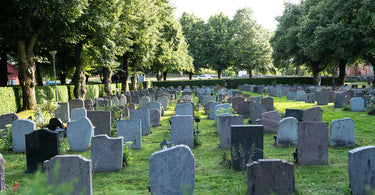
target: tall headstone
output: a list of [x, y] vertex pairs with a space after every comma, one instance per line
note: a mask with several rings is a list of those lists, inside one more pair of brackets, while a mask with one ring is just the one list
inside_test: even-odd
[[277, 111], [268, 111], [270, 112], [265, 112], [261, 114], [261, 124], [263, 125], [264, 129], [264, 133], [276, 133], [279, 125], [279, 121], [281, 120], [281, 116], [279, 112]]
[[151, 194], [187, 194], [191, 195], [194, 194], [195, 184], [195, 160], [192, 152], [187, 146], [183, 145], [178, 145], [164, 150], [158, 151], [152, 154], [149, 160], [149, 172], [150, 190]]
[[252, 124], [256, 124], [256, 121], [259, 119], [261, 119], [261, 114], [267, 111], [266, 110], [260, 103], [254, 102], [256, 103], [251, 103], [250, 106], [250, 116], [251, 122]]
[[[82, 193], [86, 195], [93, 195], [92, 184], [92, 165], [91, 160], [85, 158], [80, 155], [58, 155], [48, 160], [44, 161], [43, 166], [43, 171], [47, 178], [49, 184], [59, 185], [65, 183], [69, 183], [75, 180], [77, 181], [74, 183], [72, 195], [81, 195]], [[58, 175], [55, 175], [56, 170], [55, 166], [59, 168]]]
[[10, 113], [2, 115], [0, 117], [0, 129], [4, 129], [4, 130], [6, 129], [6, 125], [11, 124], [13, 123], [11, 122], [15, 122], [14, 121], [19, 119], [19, 116], [15, 113]]
[[74, 120], [79, 120], [83, 118], [87, 117], [87, 110], [85, 108], [81, 107], [82, 108], [76, 108], [71, 110], [71, 118], [72, 122]]
[[312, 108], [308, 108], [310, 109], [303, 110], [303, 114], [302, 121], [309, 121], [316, 122], [320, 122], [322, 121], [322, 117], [323, 111], [320, 107], [314, 107]]
[[25, 135], [30, 133], [33, 132], [36, 127], [36, 125], [34, 121], [23, 119], [19, 119], [12, 122], [12, 138], [13, 148], [13, 152], [26, 152]]
[[139, 119], [141, 120], [142, 134], [142, 135], [146, 135], [150, 134], [150, 118], [148, 109], [139, 109], [135, 110], [130, 110], [130, 117], [128, 117], [132, 120], [135, 119]]
[[167, 111], [169, 101], [167, 96], [162, 96], [158, 98], [157, 101], [161, 103], [165, 111], [166, 109]]
[[123, 140], [120, 138], [111, 138], [106, 135], [98, 135], [93, 137], [91, 143], [91, 152], [92, 168], [94, 172], [111, 172], [120, 171], [122, 167], [123, 161]]
[[59, 143], [58, 134], [49, 130], [42, 129], [40, 130], [34, 131], [30, 133], [25, 135], [26, 149], [27, 173], [33, 173], [38, 170], [38, 166], [43, 164], [44, 161], [49, 159], [59, 154]]
[[266, 109], [267, 113], [269, 111], [273, 111], [274, 109], [274, 99], [271, 97], [265, 97], [267, 98], [262, 98], [261, 101], [261, 105], [264, 105], [262, 106]]
[[174, 115], [176, 116], [172, 116], [171, 125], [171, 140], [172, 144], [178, 145], [180, 144], [184, 144], [192, 148], [194, 148], [194, 135], [193, 137], [194, 127], [193, 120], [192, 116], [188, 115]]
[[73, 109], [78, 108], [84, 107], [84, 100], [80, 99], [71, 99], [73, 100], [69, 100], [69, 110], [70, 108], [69, 112], [71, 112]]
[[328, 123], [316, 122], [300, 122], [298, 129], [298, 145], [297, 143], [298, 151], [298, 164], [303, 165], [328, 165]]
[[364, 146], [352, 150], [348, 152], [348, 170], [350, 190], [353, 195], [357, 195], [368, 194], [368, 190], [374, 190], [375, 188], [375, 146]]
[[343, 108], [343, 106], [345, 102], [345, 94], [343, 93], [335, 93], [334, 108]]
[[160, 126], [161, 113], [160, 112], [158, 109], [152, 108], [154, 109], [149, 109], [150, 121], [150, 125], [151, 123], [152, 127], [156, 127]]
[[239, 106], [238, 111], [239, 115], [245, 116], [243, 117], [245, 118], [250, 118], [250, 105], [255, 103], [251, 102], [252, 101], [244, 101], [240, 103], [239, 102], [238, 108]]
[[231, 148], [231, 125], [243, 125], [243, 116], [239, 115], [241, 116], [217, 116], [218, 118], [218, 122], [217, 129], [218, 133], [220, 136], [220, 148]]
[[246, 165], [247, 187], [247, 195], [268, 194], [295, 194], [295, 187], [294, 164], [278, 159], [259, 159], [258, 161], [254, 161]]
[[141, 124], [141, 120], [139, 119], [135, 119], [131, 120], [118, 120], [117, 123], [117, 136], [122, 136], [124, 140], [124, 143], [131, 141], [132, 142], [131, 149], [141, 149], [142, 147], [142, 137]]
[[359, 97], [354, 97], [356, 98], [352, 98], [351, 101], [350, 105], [352, 113], [353, 112], [363, 112], [364, 110], [364, 99]]
[[355, 130], [354, 121], [350, 118], [342, 118], [344, 119], [339, 119], [331, 121], [330, 128], [330, 146], [338, 147], [342, 146], [343, 147], [354, 147], [355, 145]]
[[88, 111], [87, 113], [87, 117], [91, 122], [94, 127], [95, 127], [94, 134], [95, 135], [105, 134], [109, 136], [111, 135], [111, 112], [109, 111]]
[[78, 152], [87, 151], [88, 149], [91, 141], [91, 137], [94, 135], [94, 127], [91, 122], [88, 118], [83, 118], [83, 119], [72, 121], [67, 123], [67, 137], [71, 152], [72, 151], [80, 151]]
[[70, 119], [70, 114], [69, 103], [65, 102], [62, 102], [58, 103], [58, 106], [56, 110], [55, 111], [55, 117], [60, 119], [63, 121], [61, 122], [67, 123]]
[[241, 171], [246, 170], [246, 164], [252, 161], [255, 161], [259, 159], [263, 159], [263, 125], [231, 125], [231, 164], [233, 169], [237, 171]]
[[298, 121], [296, 118], [292, 117], [288, 117], [279, 121], [279, 124], [278, 128], [277, 133], [276, 145], [279, 147], [285, 147], [296, 146], [298, 141]]

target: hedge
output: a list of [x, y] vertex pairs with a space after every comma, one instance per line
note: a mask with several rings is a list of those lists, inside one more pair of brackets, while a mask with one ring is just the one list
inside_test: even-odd
[[99, 98], [100, 90], [100, 88], [98, 84], [93, 84], [95, 85], [86, 85], [86, 89], [87, 91], [85, 97], [85, 99], [92, 99]]
[[0, 100], [1, 104], [0, 109], [0, 115], [6, 114], [9, 113], [15, 113], [19, 110], [17, 106], [16, 94], [15, 90], [18, 90], [13, 87], [0, 87]]

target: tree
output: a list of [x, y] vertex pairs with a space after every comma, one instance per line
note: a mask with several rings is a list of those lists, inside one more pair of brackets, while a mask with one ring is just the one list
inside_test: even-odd
[[63, 26], [80, 16], [82, 11], [85, 7], [86, 2], [82, 0], [52, 1], [26, 1], [28, 2], [11, 0], [9, 1], [1, 1], [0, 5], [1, 9], [0, 23], [13, 32], [15, 39], [17, 42], [17, 49], [19, 65], [19, 78], [22, 90], [23, 98], [23, 105], [24, 109], [31, 109], [36, 106], [35, 89], [36, 82], [35, 81], [35, 73], [36, 67], [35, 62], [34, 47], [37, 42], [40, 35], [45, 32], [59, 25]]
[[204, 44], [204, 50], [206, 62], [210, 68], [217, 71], [218, 77], [220, 80], [221, 76], [221, 72], [229, 67], [233, 62], [233, 57], [232, 52], [233, 48], [232, 43], [231, 24], [231, 20], [226, 16], [222, 13], [215, 15], [210, 17], [207, 24], [208, 30]]

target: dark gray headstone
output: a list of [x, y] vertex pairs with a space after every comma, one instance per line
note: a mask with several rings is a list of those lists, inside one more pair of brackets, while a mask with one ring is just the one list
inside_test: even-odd
[[237, 96], [233, 98], [232, 99], [231, 101], [233, 109], [237, 112], [239, 111], [239, 103], [243, 102], [244, 100], [245, 102], [245, 98], [238, 96]]
[[123, 161], [123, 140], [120, 138], [111, 138], [104, 134], [92, 137], [91, 146], [91, 152], [92, 166], [93, 172], [111, 172], [120, 171], [122, 167]]
[[305, 103], [315, 103], [315, 98], [316, 100], [315, 96], [315, 93], [306, 93], [306, 98]]
[[370, 190], [374, 190], [375, 188], [375, 146], [364, 146], [352, 150], [348, 152], [348, 171], [350, 188], [353, 195], [361, 195], [368, 194]]
[[183, 144], [184, 144], [192, 148], [194, 147], [194, 138], [193, 134], [194, 130], [193, 117], [189, 115], [174, 115], [176, 116], [172, 116], [171, 125], [171, 142], [176, 145]]
[[117, 123], [117, 136], [122, 136], [124, 139], [124, 143], [130, 141], [132, 142], [131, 149], [141, 149], [142, 147], [142, 139], [141, 124], [141, 120], [139, 119], [136, 119], [132, 120], [118, 120]]
[[267, 113], [269, 111], [273, 111], [274, 109], [274, 99], [271, 97], [265, 97], [267, 98], [262, 98], [261, 101], [261, 105], [264, 105], [262, 106], [266, 109]]
[[94, 135], [106, 134], [106, 135], [110, 136], [111, 134], [111, 112], [109, 111], [88, 111], [87, 113], [87, 117], [91, 122], [95, 128]]
[[42, 165], [45, 160], [48, 160], [53, 157], [59, 154], [59, 143], [58, 134], [49, 130], [42, 129], [42, 130], [33, 131], [32, 133], [28, 134], [25, 135], [26, 151], [27, 168], [26, 172], [29, 173], [33, 173], [37, 171], [39, 165]]
[[323, 111], [320, 107], [315, 107], [311, 108], [308, 109], [304, 110], [303, 111], [303, 116], [302, 121], [305, 121], [320, 122], [322, 121], [322, 117]]
[[268, 111], [270, 112], [265, 112], [261, 114], [261, 123], [264, 127], [264, 133], [276, 133], [279, 125], [279, 121], [281, 120], [281, 116], [279, 112], [277, 111]]
[[328, 165], [328, 123], [316, 122], [299, 122], [298, 133], [298, 164], [303, 165]]
[[36, 127], [36, 125], [34, 121], [23, 119], [19, 119], [12, 122], [12, 138], [13, 148], [13, 152], [26, 152], [25, 135], [30, 133], [33, 132]]
[[296, 146], [298, 141], [298, 121], [296, 118], [292, 117], [288, 117], [279, 121], [279, 124], [277, 132], [277, 136], [276, 145], [279, 147], [285, 147]]
[[257, 161], [255, 161], [246, 165], [247, 185], [247, 195], [268, 194], [295, 194], [295, 187], [294, 166], [293, 164], [279, 159], [260, 159]]
[[154, 101], [147, 103], [146, 108], [149, 109], [158, 109], [162, 117], [164, 114], [164, 110], [163, 106], [160, 102]]
[[316, 97], [317, 105], [328, 105], [329, 99], [329, 95], [327, 91], [319, 91], [321, 92], [316, 92]]
[[160, 126], [161, 113], [160, 112], [158, 109], [156, 109], [152, 108], [154, 109], [149, 109], [150, 121], [150, 125], [151, 123], [152, 127], [156, 127]]
[[1, 115], [0, 118], [0, 129], [2, 129], [6, 130], [6, 125], [11, 124], [13, 123], [11, 122], [15, 122], [14, 121], [19, 119], [18, 115], [15, 113], [9, 113], [7, 114]]
[[286, 109], [285, 117], [293, 117], [297, 119], [298, 121], [302, 121], [303, 117], [303, 110], [297, 109]]
[[84, 100], [85, 109], [88, 110], [93, 110], [94, 108], [94, 103], [92, 99], [88, 99]]
[[72, 151], [80, 151], [78, 152], [86, 151], [88, 150], [91, 140], [91, 138], [94, 134], [94, 127], [91, 122], [88, 118], [83, 118], [83, 119], [72, 121], [67, 123], [67, 137], [71, 152]]
[[69, 109], [70, 113], [73, 109], [78, 108], [84, 107], [84, 101], [81, 99], [71, 99], [73, 100], [69, 100], [69, 108], [70, 110]]
[[339, 146], [348, 147], [354, 147], [355, 145], [355, 130], [354, 121], [350, 118], [342, 118], [344, 119], [339, 119], [331, 121], [330, 128], [330, 146], [341, 147]]
[[345, 94], [341, 93], [335, 93], [334, 108], [343, 108], [343, 106], [345, 102]]
[[256, 124], [256, 120], [259, 119], [261, 119], [261, 114], [267, 111], [266, 110], [260, 103], [253, 103], [251, 104], [250, 105], [250, 116], [251, 122], [252, 124]]
[[150, 192], [155, 195], [160, 194], [187, 194], [191, 195], [194, 194], [195, 184], [195, 160], [192, 152], [187, 146], [183, 145], [178, 145], [164, 150], [158, 151], [152, 154], [149, 160], [149, 164], [150, 168], [149, 170]]
[[237, 171], [241, 171], [246, 170], [246, 164], [252, 161], [255, 161], [259, 159], [263, 159], [263, 125], [231, 125], [231, 164], [233, 169]]
[[220, 136], [220, 148], [231, 148], [231, 125], [243, 125], [243, 116], [239, 115], [241, 116], [217, 116], [218, 118], [217, 131]]
[[95, 100], [95, 109], [98, 110], [100, 109], [109, 107], [109, 103], [110, 104], [108, 99], [105, 99], [99, 98]]
[[150, 134], [150, 118], [148, 109], [138, 109], [136, 110], [130, 110], [130, 118], [131, 120], [135, 119], [139, 119], [141, 120], [142, 134], [142, 135], [146, 135]]
[[238, 108], [239, 106], [238, 111], [239, 115], [241, 115], [245, 118], [250, 118], [250, 105], [254, 103], [250, 101], [244, 101], [240, 103], [239, 102]]
[[58, 103], [59, 106], [58, 107], [55, 111], [55, 117], [60, 119], [63, 121], [61, 122], [67, 123], [70, 119], [70, 114], [69, 103]]
[[[47, 178], [49, 185], [53, 184], [54, 185], [60, 185], [64, 183], [69, 183], [76, 179], [76, 182], [74, 183], [72, 195], [81, 195], [82, 193], [86, 195], [93, 195], [92, 184], [92, 167], [91, 160], [85, 158], [80, 155], [58, 155], [48, 160], [44, 161], [43, 166], [43, 171]], [[59, 169], [58, 171], [58, 175], [55, 175], [56, 170], [57, 165]]]

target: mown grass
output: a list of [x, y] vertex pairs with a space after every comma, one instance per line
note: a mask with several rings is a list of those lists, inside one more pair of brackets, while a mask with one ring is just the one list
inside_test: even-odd
[[[219, 148], [219, 137], [216, 133], [216, 128], [213, 120], [208, 120], [202, 109], [201, 112], [201, 121], [198, 126], [201, 131], [199, 136], [203, 143], [192, 150], [196, 161], [196, 173], [195, 194], [246, 194], [246, 177], [245, 172], [237, 172], [227, 167], [223, 161], [223, 155], [225, 152], [229, 158], [231, 150]], [[141, 150], [133, 150], [132, 155], [133, 159], [130, 162], [130, 166], [118, 172], [112, 173], [93, 173], [93, 190], [95, 194], [149, 194], [148, 190], [149, 184], [148, 176], [149, 168], [149, 157], [154, 152], [160, 150], [159, 144], [165, 138], [170, 140], [170, 126], [168, 121], [171, 116], [175, 114], [174, 107], [177, 101], [174, 101], [171, 107], [165, 112], [165, 116], [163, 116], [159, 127], [151, 128], [151, 134], [143, 137]], [[329, 165], [321, 166], [305, 166], [295, 165], [295, 172], [296, 190], [297, 194], [349, 194], [348, 188], [349, 184], [347, 169], [347, 152], [353, 148], [329, 148]], [[355, 113], [334, 108], [332, 103], [326, 106], [320, 106], [323, 110], [323, 122], [330, 122], [335, 119], [350, 117], [355, 121], [356, 141], [356, 147], [368, 145], [373, 145], [375, 142], [374, 129], [375, 123], [374, 116], [370, 116], [363, 112], [359, 113]], [[11, 186], [16, 182], [20, 183], [18, 192], [21, 193], [29, 189], [26, 181], [32, 178], [32, 175], [24, 173], [26, 169], [26, 158], [25, 154], [3, 153], [5, 160], [5, 174], [7, 186]], [[285, 148], [279, 148], [274, 145], [273, 138], [274, 134], [266, 134], [264, 137], [264, 158], [278, 158], [289, 162], [293, 162], [292, 152], [295, 151], [295, 147]], [[295, 108], [306, 109], [317, 105], [287, 100], [285, 96], [279, 98], [274, 98], [275, 102], [275, 109], [280, 112], [285, 112], [285, 108]], [[80, 154], [87, 158], [91, 157], [90, 151], [82, 153], [73, 153], [68, 151], [69, 147], [66, 139], [61, 145], [61, 154]], [[30, 114], [26, 112], [21, 114], [21, 118], [27, 118]], [[258, 96], [258, 94], [249, 93], [254, 96]], [[243, 121], [247, 125], [247, 118]]]

